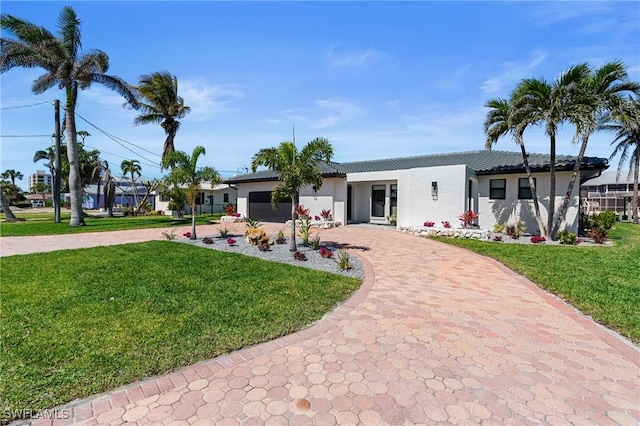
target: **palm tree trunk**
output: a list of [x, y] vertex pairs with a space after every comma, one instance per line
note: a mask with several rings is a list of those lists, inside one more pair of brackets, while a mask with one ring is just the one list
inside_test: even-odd
[[557, 233], [553, 226], [554, 222], [555, 210], [556, 184], [556, 136], [554, 134], [550, 136], [550, 178], [549, 201], [548, 207], [547, 228], [550, 238], [555, 241], [557, 238], [556, 233]]
[[295, 225], [296, 221], [296, 211], [298, 206], [299, 200], [299, 196], [295, 195], [292, 200], [291, 223], [290, 245], [289, 252], [297, 252]]
[[541, 217], [535, 182], [533, 178], [530, 166], [528, 160], [528, 155], [525, 150], [524, 143], [520, 143], [521, 150], [526, 173], [527, 173], [528, 178], [530, 186], [534, 208], [535, 217], [539, 228], [540, 235], [546, 237], [547, 233], [543, 222]]
[[568, 186], [567, 191], [564, 195], [562, 201], [554, 228], [556, 232], [560, 230], [560, 225], [565, 219], [568, 209], [571, 196], [580, 168], [587, 147], [589, 136], [588, 132], [583, 135], [581, 146]]
[[100, 209], [100, 201], [99, 203], [100, 197], [100, 192], [101, 180], [100, 175], [97, 183], [96, 202], [97, 208]]
[[640, 144], [636, 148], [634, 175], [633, 198], [632, 197], [633, 220], [633, 224], [640, 224], [639, 215], [638, 211], [640, 207], [638, 203], [639, 201], [639, 185], [640, 163]]
[[195, 240], [197, 239], [196, 234], [196, 213], [195, 215], [196, 209], [196, 204], [195, 200], [193, 200], [191, 205], [192, 213], [192, 231], [190, 237], [191, 240]]
[[9, 204], [4, 196], [4, 195], [0, 189], [0, 204], [4, 213], [5, 213], [7, 221], [16, 221], [17, 219], [16, 217], [11, 210]]
[[77, 89], [73, 90], [70, 86], [67, 90], [67, 104], [65, 108], [66, 118], [67, 150], [67, 155], [70, 169], [69, 176], [69, 183], [71, 207], [71, 211], [70, 226], [85, 226], [84, 217], [84, 213], [82, 207], [82, 192], [81, 181], [79, 172], [78, 155], [77, 138], [75, 116], [75, 98], [74, 94]]

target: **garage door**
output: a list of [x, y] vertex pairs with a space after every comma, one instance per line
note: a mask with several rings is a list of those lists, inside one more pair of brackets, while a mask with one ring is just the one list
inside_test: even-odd
[[262, 191], [260, 192], [249, 192], [249, 203], [248, 216], [253, 219], [257, 219], [263, 222], [276, 222], [283, 223], [291, 218], [291, 212], [292, 204], [291, 199], [285, 199], [279, 202], [277, 210], [272, 208], [271, 199], [271, 191]]

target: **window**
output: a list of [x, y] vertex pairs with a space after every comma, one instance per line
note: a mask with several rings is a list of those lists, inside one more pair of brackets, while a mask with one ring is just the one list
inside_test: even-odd
[[[519, 178], [518, 197], [518, 199], [533, 199], [532, 194], [528, 178]], [[534, 178], [534, 186], [536, 183], [536, 178]]]
[[490, 179], [490, 199], [506, 199], [506, 179]]
[[223, 196], [223, 203], [227, 203], [228, 205], [229, 201], [229, 195], [228, 193], [224, 193]]

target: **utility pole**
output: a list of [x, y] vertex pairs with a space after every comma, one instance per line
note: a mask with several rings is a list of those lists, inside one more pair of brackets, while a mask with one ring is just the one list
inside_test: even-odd
[[54, 202], [54, 219], [55, 223], [60, 223], [61, 221], [60, 195], [61, 189], [61, 134], [60, 111], [60, 102], [57, 98], [54, 103], [55, 109], [55, 151], [56, 155], [55, 162], [55, 171], [53, 192]]

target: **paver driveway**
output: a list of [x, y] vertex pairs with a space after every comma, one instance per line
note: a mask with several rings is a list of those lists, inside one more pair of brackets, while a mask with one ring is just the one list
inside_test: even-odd
[[[450, 246], [404, 234], [349, 226], [322, 232], [322, 239], [349, 244], [367, 267], [367, 279], [357, 294], [341, 307], [310, 328], [290, 336], [197, 364], [172, 374], [137, 383], [115, 391], [69, 405], [70, 421], [86, 424], [407, 424], [468, 423], [499, 424], [609, 424], [640, 425], [640, 351], [495, 261]], [[122, 243], [136, 232], [124, 233], [117, 240]], [[2, 237], [3, 255], [9, 241]], [[34, 424], [51, 424], [48, 419]], [[207, 235], [203, 226], [198, 235]], [[162, 230], [154, 230], [156, 239]]]

